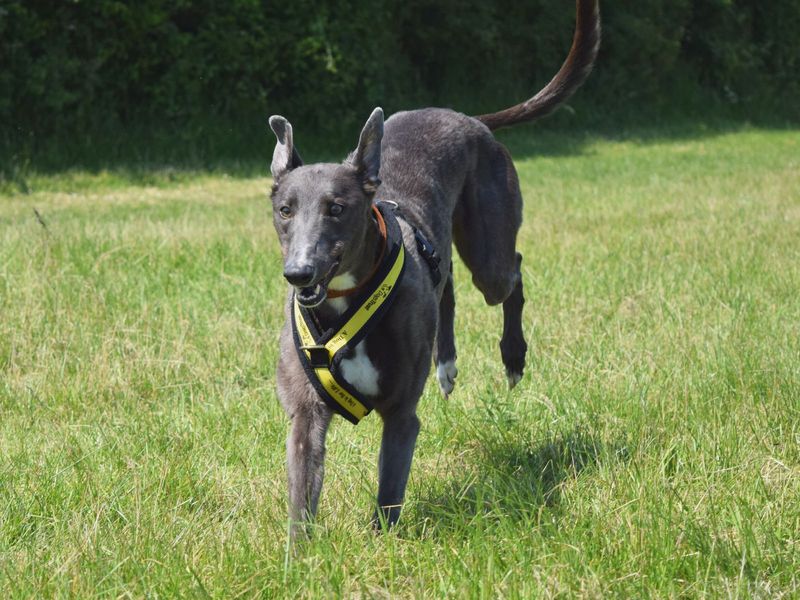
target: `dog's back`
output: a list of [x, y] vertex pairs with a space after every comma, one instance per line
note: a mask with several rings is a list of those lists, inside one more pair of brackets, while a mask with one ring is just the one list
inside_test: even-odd
[[507, 297], [514, 280], [507, 266], [514, 264], [514, 242], [521, 220], [521, 197], [513, 164], [507, 151], [494, 137], [489, 128], [477, 119], [448, 109], [428, 108], [398, 113], [386, 121], [381, 151], [382, 157], [380, 199], [396, 202], [405, 218], [424, 232], [439, 250], [446, 265], [450, 259], [451, 240], [473, 274], [473, 280], [490, 304], [497, 304]]

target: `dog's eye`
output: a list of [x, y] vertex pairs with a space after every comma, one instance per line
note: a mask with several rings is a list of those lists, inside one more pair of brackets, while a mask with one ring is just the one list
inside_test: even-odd
[[340, 204], [334, 203], [330, 205], [329, 210], [329, 214], [332, 216], [336, 216], [340, 215], [343, 211], [344, 207]]
[[292, 211], [290, 207], [288, 206], [281, 206], [279, 210], [280, 214], [283, 218], [290, 218], [292, 215]]

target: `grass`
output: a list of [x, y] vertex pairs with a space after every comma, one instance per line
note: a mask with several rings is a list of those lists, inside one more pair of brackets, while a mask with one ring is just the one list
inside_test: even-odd
[[430, 379], [419, 410], [423, 424], [401, 526], [391, 535], [375, 536], [368, 527], [375, 490], [380, 418], [371, 417], [356, 428], [338, 419], [329, 437], [326, 481], [314, 539], [296, 555], [288, 551], [283, 443], [288, 423], [275, 397], [273, 377], [284, 287], [263, 178], [170, 170], [132, 179], [119, 172], [26, 174], [24, 190], [6, 185], [0, 204], [0, 585], [3, 597], [68, 596], [355, 597], [798, 597], [800, 588], [800, 139], [798, 131], [743, 128], [701, 134], [606, 138], [584, 135], [537, 138], [533, 128], [510, 135], [526, 202], [520, 246], [524, 255], [525, 323], [531, 349], [525, 379], [508, 393], [497, 348], [501, 311], [485, 307], [461, 264], [456, 264], [459, 377], [455, 393], [445, 402]]

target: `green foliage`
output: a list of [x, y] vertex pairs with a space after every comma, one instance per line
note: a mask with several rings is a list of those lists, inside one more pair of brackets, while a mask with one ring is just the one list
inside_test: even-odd
[[[132, 127], [178, 130], [175, 145], [196, 146], [209, 134], [207, 123], [221, 123], [219, 129], [257, 130], [261, 135], [267, 114], [281, 112], [321, 135], [341, 138], [379, 103], [389, 112], [421, 105], [447, 105], [468, 112], [498, 109], [537, 90], [558, 68], [570, 45], [574, 16], [571, 3], [463, 0], [378, 0], [369, 4], [350, 0], [277, 2], [192, 0], [88, 1], [3, 0], [0, 9], [0, 144], [15, 154], [37, 155], [49, 139], [90, 147], [102, 137], [123, 138]], [[702, 90], [725, 101], [757, 101], [776, 96], [788, 98], [800, 91], [797, 76], [800, 58], [800, 2], [781, 0], [766, 3], [750, 0], [620, 0], [603, 3], [604, 41], [596, 72], [575, 102], [584, 109], [674, 103], [678, 94], [691, 96]], [[239, 146], [252, 144], [244, 135]]]
[[653, 100], [664, 89], [666, 84], [688, 65], [681, 63], [681, 50], [686, 27], [691, 15], [691, 0], [651, 0], [647, 2], [632, 0], [603, 3], [604, 31], [601, 60], [597, 69], [595, 85], [601, 88], [605, 98], [612, 97], [624, 100]]
[[759, 3], [748, 0], [705, 0], [697, 5], [687, 33], [684, 48], [686, 56], [693, 57], [698, 72], [706, 84], [722, 89], [732, 99], [742, 96], [746, 99], [767, 90], [781, 89], [795, 94], [799, 91], [797, 74], [800, 67], [800, 39], [797, 34], [800, 23], [800, 3], [792, 0], [779, 0]]

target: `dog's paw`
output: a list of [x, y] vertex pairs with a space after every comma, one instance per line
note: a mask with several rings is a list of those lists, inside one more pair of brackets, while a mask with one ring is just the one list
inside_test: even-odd
[[524, 353], [522, 357], [514, 359], [504, 359], [506, 376], [508, 381], [509, 389], [512, 389], [519, 383], [523, 376], [524, 370]]
[[523, 376], [525, 365], [526, 346], [524, 340], [514, 352], [502, 351], [502, 357], [505, 368], [506, 377], [509, 385], [509, 389], [512, 389], [519, 383]]
[[450, 360], [444, 363], [437, 363], [437, 376], [440, 388], [446, 399], [454, 388], [455, 381], [458, 371], [455, 365], [455, 360]]
[[506, 375], [509, 385], [509, 389], [513, 389], [519, 382], [522, 378], [523, 374], [522, 370], [516, 371], [517, 370], [506, 369]]
[[513, 389], [519, 382], [522, 378], [525, 366], [525, 359], [527, 351], [527, 344], [520, 331], [519, 335], [504, 335], [500, 343], [502, 361], [505, 367], [506, 376], [509, 384], [509, 389]]
[[380, 533], [388, 531], [394, 527], [398, 522], [401, 514], [402, 504], [395, 504], [397, 505], [383, 506], [376, 508], [371, 522], [373, 529], [376, 533]]

